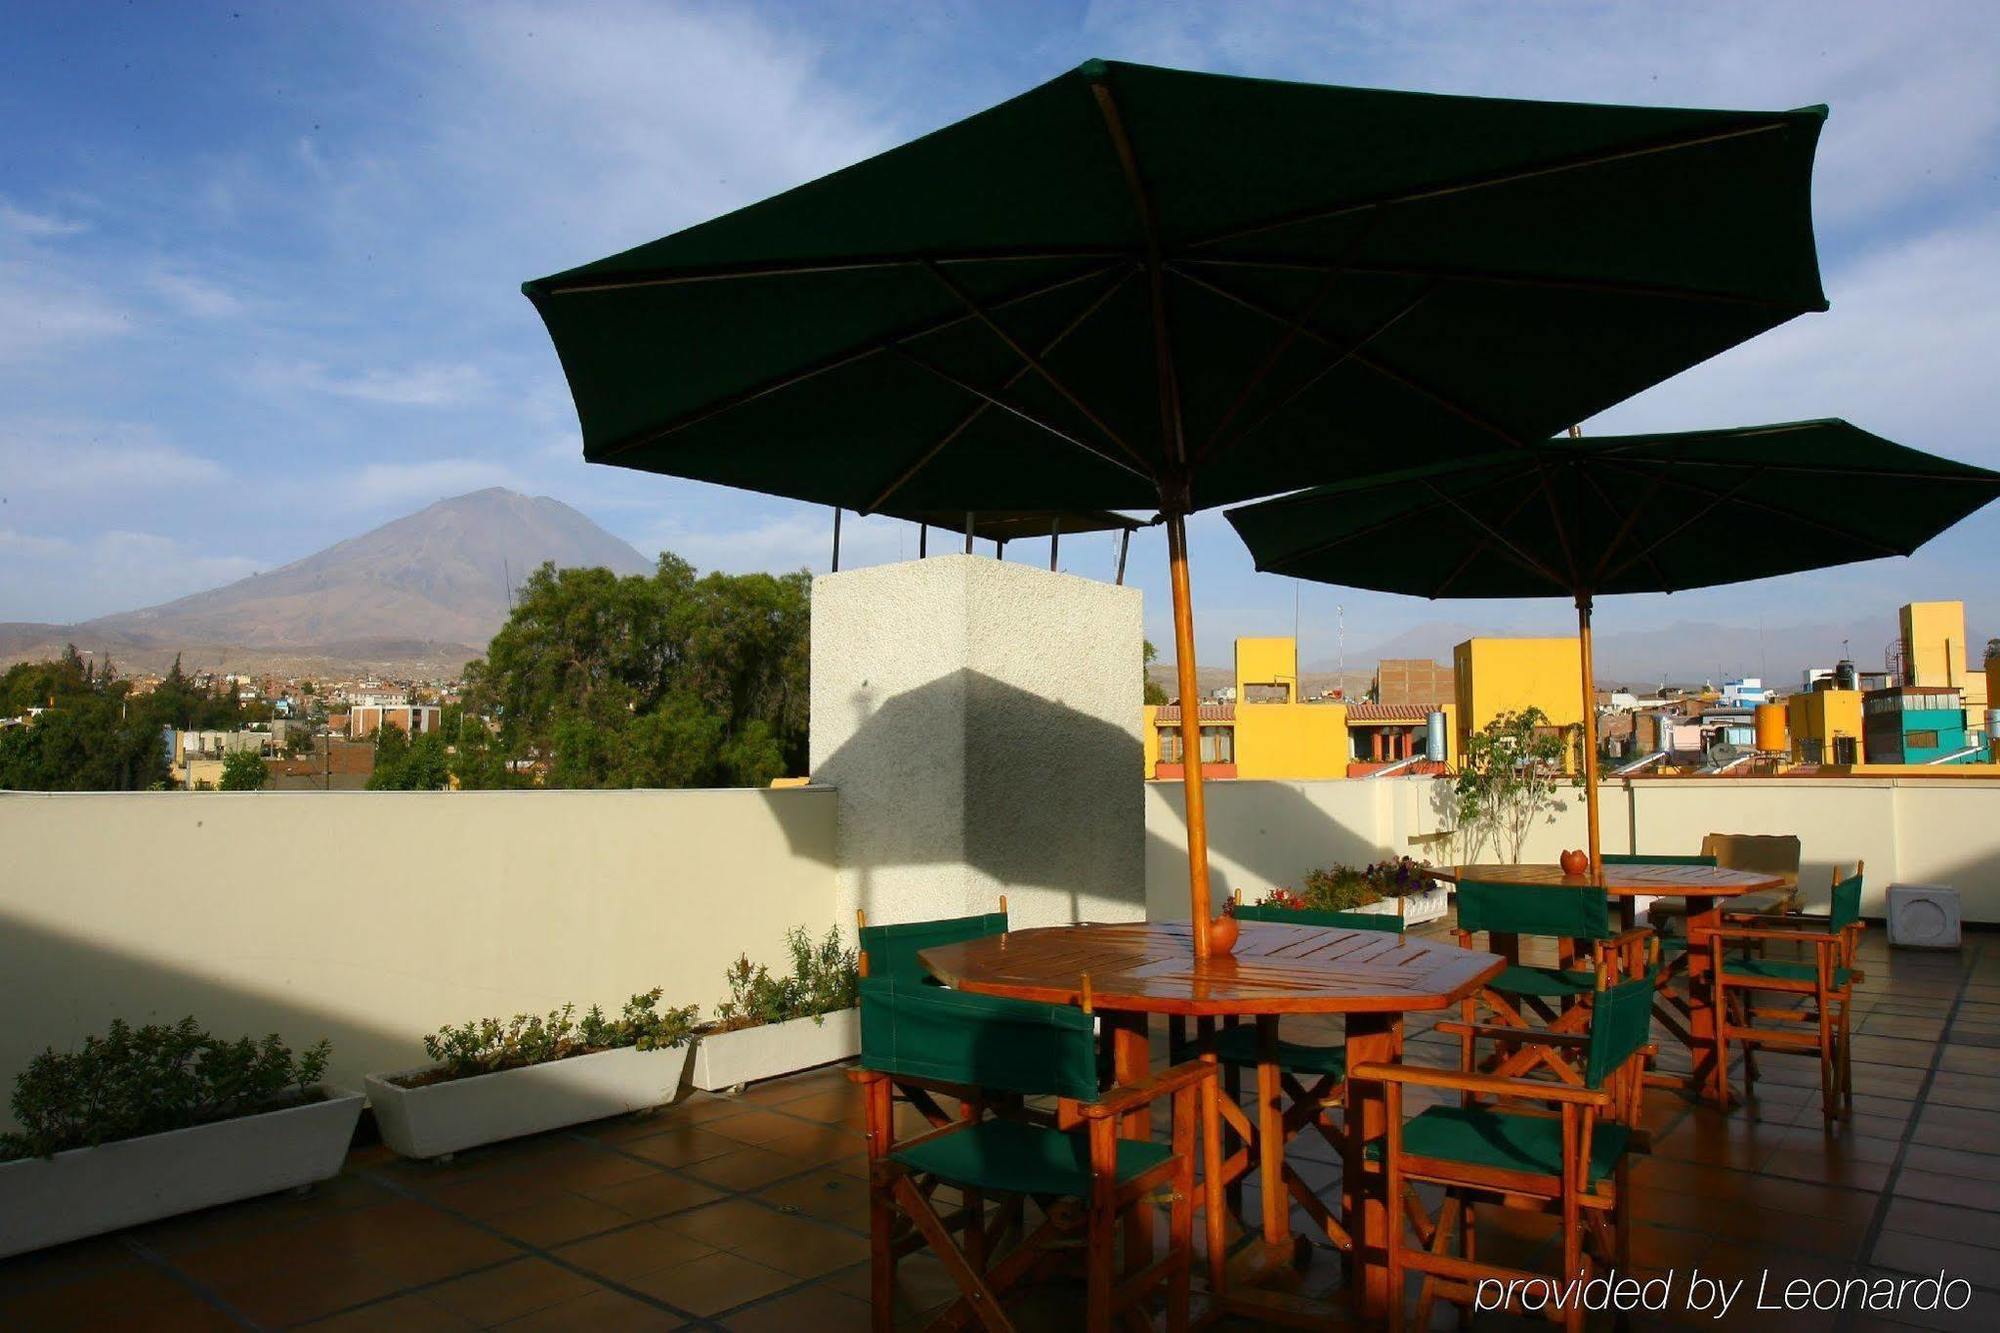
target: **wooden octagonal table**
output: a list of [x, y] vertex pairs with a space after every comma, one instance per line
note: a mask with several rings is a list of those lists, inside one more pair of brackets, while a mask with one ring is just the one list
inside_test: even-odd
[[[1669, 996], [1680, 1012], [1655, 1005], [1657, 1015], [1692, 1051], [1694, 1063], [1689, 1082], [1704, 1097], [1726, 1108], [1730, 1100], [1727, 1072], [1716, 1058], [1716, 1026], [1708, 975], [1711, 965], [1706, 947], [1697, 947], [1704, 932], [1719, 926], [1726, 901], [1743, 894], [1786, 886], [1786, 877], [1766, 872], [1683, 864], [1607, 864], [1596, 881], [1589, 876], [1568, 876], [1555, 864], [1491, 864], [1432, 869], [1429, 873], [1442, 880], [1585, 888], [1600, 884], [1617, 906], [1621, 925], [1628, 928], [1635, 922], [1638, 897], [1684, 897], [1687, 901], [1686, 926], [1689, 944], [1685, 957], [1689, 985], [1685, 1002]], [[1494, 951], [1518, 962], [1518, 939], [1496, 935], [1491, 941]]]
[[[1290, 1250], [1289, 1198], [1284, 1182], [1282, 1110], [1274, 1055], [1281, 1014], [1344, 1014], [1348, 1066], [1396, 1058], [1404, 1012], [1446, 1009], [1476, 991], [1506, 966], [1504, 958], [1408, 935], [1244, 921], [1233, 953], [1199, 961], [1193, 955], [1191, 926], [1187, 922], [1110, 924], [1029, 929], [923, 950], [918, 957], [940, 980], [966, 991], [1059, 1004], [1081, 1003], [1087, 973], [1093, 1003], [1111, 1034], [1119, 1082], [1143, 1078], [1149, 1061], [1148, 1020], [1152, 1014], [1207, 1020], [1230, 1016], [1254, 1017], [1265, 1060], [1260, 1068], [1258, 1106], [1263, 1239], [1268, 1253]], [[1386, 1311], [1387, 1276], [1382, 1257], [1391, 1216], [1378, 1192], [1365, 1187], [1358, 1161], [1343, 1169], [1342, 1218], [1355, 1243], [1356, 1303], [1370, 1316]], [[1211, 1284], [1218, 1299], [1226, 1293], [1224, 1221], [1219, 1180], [1221, 1123], [1215, 1084], [1204, 1089], [1205, 1211]], [[1380, 1085], [1355, 1083], [1350, 1087], [1349, 1138], [1357, 1146], [1386, 1132], [1386, 1108]], [[1142, 1113], [1122, 1127], [1128, 1136], [1145, 1136], [1151, 1129]]]

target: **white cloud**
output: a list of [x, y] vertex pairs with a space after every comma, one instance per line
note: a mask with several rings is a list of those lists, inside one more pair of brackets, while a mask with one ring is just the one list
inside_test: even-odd
[[0, 582], [0, 620], [69, 622], [158, 603], [242, 578], [266, 566], [247, 557], [209, 552], [177, 539], [146, 532], [114, 530], [83, 539], [52, 538], [0, 528], [0, 557], [18, 577]]
[[22, 209], [0, 200], [0, 231], [7, 231], [19, 236], [36, 239], [45, 239], [80, 234], [88, 229], [88, 224], [49, 213], [40, 213]]
[[203, 319], [228, 318], [241, 313], [245, 307], [237, 297], [222, 287], [187, 272], [168, 269], [154, 272], [147, 281], [151, 288], [184, 314]]
[[134, 494], [156, 495], [170, 487], [210, 485], [227, 480], [224, 468], [212, 459], [190, 453], [164, 441], [155, 430], [143, 424], [44, 419], [0, 423], [0, 492], [11, 496], [95, 500]]
[[488, 460], [464, 458], [442, 458], [403, 463], [368, 463], [349, 474], [336, 475], [319, 493], [331, 495], [346, 508], [361, 509], [421, 502], [425, 503], [492, 486], [519, 486], [515, 477], [507, 467]]
[[36, 262], [0, 260], [0, 366], [41, 358], [80, 342], [127, 333], [132, 329], [131, 314], [84, 283], [75, 282]]
[[445, 407], [465, 404], [483, 397], [491, 383], [485, 371], [469, 363], [429, 363], [338, 374], [315, 362], [297, 362], [284, 365], [264, 365], [256, 375], [266, 385], [288, 391], [305, 390], [380, 405], [412, 407]]

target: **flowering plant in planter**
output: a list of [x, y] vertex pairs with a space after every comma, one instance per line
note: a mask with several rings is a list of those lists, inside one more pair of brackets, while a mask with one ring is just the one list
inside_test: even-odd
[[609, 1018], [595, 1004], [578, 1020], [574, 1004], [567, 1004], [543, 1017], [518, 1014], [509, 1020], [487, 1018], [447, 1027], [423, 1038], [424, 1050], [435, 1063], [434, 1068], [395, 1077], [400, 1086], [413, 1087], [531, 1066], [614, 1049], [663, 1050], [683, 1046], [692, 1034], [698, 1006], [660, 1009], [661, 987], [628, 999], [618, 1018]]
[[1294, 910], [1349, 911], [1380, 901], [1384, 893], [1363, 872], [1344, 865], [1337, 865], [1330, 868], [1309, 871], [1296, 889], [1288, 887], [1273, 890], [1263, 901], [1265, 905], [1274, 905]]
[[323, 1039], [298, 1056], [273, 1033], [259, 1041], [246, 1037], [233, 1042], [213, 1037], [190, 1016], [173, 1025], [132, 1026], [114, 1019], [104, 1036], [87, 1036], [79, 1051], [44, 1050], [18, 1077], [10, 1106], [22, 1130], [0, 1135], [0, 1162], [36, 1157], [224, 1121], [321, 1100], [320, 1084], [330, 1055], [330, 1043]]
[[858, 949], [843, 945], [838, 929], [830, 929], [825, 938], [815, 945], [802, 927], [795, 927], [786, 935], [793, 966], [790, 974], [774, 978], [764, 964], [753, 965], [744, 954], [725, 971], [730, 998], [718, 1004], [714, 1031], [724, 1032], [811, 1016], [822, 1023], [825, 1015], [856, 1006], [859, 992]]
[[1405, 856], [1373, 863], [1361, 872], [1365, 880], [1380, 894], [1387, 897], [1407, 897], [1431, 892], [1439, 887], [1438, 882], [1429, 874], [1429, 864]]

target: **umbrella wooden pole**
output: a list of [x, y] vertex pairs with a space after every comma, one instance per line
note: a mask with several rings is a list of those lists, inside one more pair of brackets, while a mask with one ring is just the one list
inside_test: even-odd
[[1597, 733], [1594, 699], [1594, 672], [1592, 638], [1592, 601], [1586, 594], [1577, 599], [1579, 620], [1583, 734], [1583, 760], [1588, 830], [1588, 850], [1592, 880], [1600, 882], [1603, 874], [1598, 780]]
[[1201, 765], [1201, 742], [1198, 689], [1184, 515], [1170, 512], [1164, 516], [1169, 550], [1176, 658], [1180, 705], [1180, 728], [1191, 908], [1195, 957], [1205, 960], [1210, 954], [1209, 930], [1211, 915], [1205, 803]]

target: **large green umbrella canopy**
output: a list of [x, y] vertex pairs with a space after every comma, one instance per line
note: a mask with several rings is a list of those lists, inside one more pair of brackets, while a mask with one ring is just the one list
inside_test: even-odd
[[[1744, 112], [1507, 101], [1294, 84], [1094, 61], [973, 117], [771, 199], [594, 263], [524, 285], [555, 342], [581, 417], [586, 458], [870, 512], [1159, 508], [1167, 520], [1183, 698], [1195, 695], [1183, 517], [1190, 511], [1393, 465], [1440, 460], [1535, 440], [1800, 313], [1824, 308], [1810, 226], [1810, 170], [1824, 111]], [[1206, 918], [1206, 852], [1198, 765], [1187, 769], [1192, 897]]]
[[1587, 793], [1593, 867], [1599, 858], [1589, 614], [1595, 596], [1612, 593], [1673, 592], [1910, 553], [2000, 494], [2000, 473], [1919, 452], [1835, 419], [1673, 434], [1557, 438], [1534, 445], [1352, 479], [1231, 510], [1227, 516], [1263, 570], [1310, 580], [1428, 597], [1516, 598], [1560, 595], [1574, 599], [1581, 615]]

